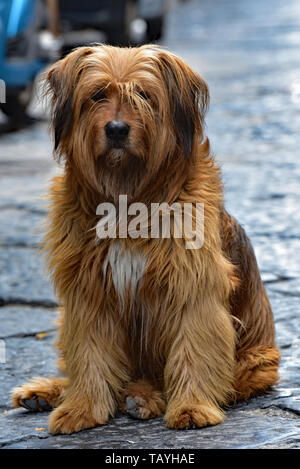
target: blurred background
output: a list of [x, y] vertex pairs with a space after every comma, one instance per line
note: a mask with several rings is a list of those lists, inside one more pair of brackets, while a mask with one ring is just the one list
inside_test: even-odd
[[35, 119], [26, 112], [34, 93], [34, 82], [36, 77], [45, 67], [48, 63], [59, 59], [76, 47], [88, 44], [105, 42], [114, 45], [122, 46], [135, 45], [161, 40], [165, 31], [166, 18], [170, 4], [169, 0], [87, 0], [83, 2], [79, 0], [0, 0], [0, 76], [2, 80], [2, 95], [0, 101], [0, 109], [7, 118], [6, 125], [2, 126], [2, 132], [13, 131], [30, 124], [34, 123]]
[[[48, 0], [0, 0], [0, 307], [0, 339], [5, 339], [8, 359], [6, 365], [0, 365], [0, 411], [10, 408], [8, 393], [12, 387], [35, 375], [48, 375], [56, 371], [50, 324], [57, 305], [50, 283], [42, 269], [42, 259], [37, 252], [40, 242], [40, 234], [37, 229], [47, 214], [45, 202], [40, 198], [47, 190], [49, 180], [60, 170], [51, 158], [52, 142], [49, 130], [47, 102], [42, 106], [38, 78], [44, 69], [75, 46], [96, 42], [106, 42], [117, 45], [136, 45], [148, 42], [158, 42], [180, 56], [204, 77], [210, 87], [211, 101], [206, 128], [216, 160], [222, 168], [227, 208], [245, 227], [252, 240], [264, 281], [274, 310], [278, 340], [283, 357], [281, 368], [282, 380], [275, 396], [266, 397], [247, 407], [247, 412], [239, 414], [238, 423], [224, 433], [215, 434], [210, 444], [221, 448], [228, 437], [232, 446], [241, 447], [241, 436], [253, 446], [263, 447], [276, 439], [278, 448], [292, 440], [300, 447], [300, 433], [294, 432], [300, 409], [300, 209], [300, 0]], [[200, 432], [195, 442], [187, 433], [179, 437], [171, 434], [170, 445], [183, 444], [201, 445]], [[288, 414], [266, 416], [261, 410], [263, 405], [286, 409]], [[250, 427], [247, 422], [251, 411], [254, 422]], [[157, 447], [167, 446], [163, 436]], [[227, 422], [236, 418], [234, 410]], [[41, 345], [39, 333], [44, 333]], [[18, 438], [18, 430], [11, 438]]]

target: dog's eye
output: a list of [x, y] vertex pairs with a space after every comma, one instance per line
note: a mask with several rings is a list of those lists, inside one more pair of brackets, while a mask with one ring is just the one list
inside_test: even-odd
[[106, 96], [105, 91], [104, 89], [101, 89], [95, 93], [91, 98], [94, 102], [98, 102], [104, 99], [105, 99]]
[[138, 94], [141, 98], [145, 100], [149, 100], [150, 98], [150, 97], [146, 92], [142, 90], [138, 90]]

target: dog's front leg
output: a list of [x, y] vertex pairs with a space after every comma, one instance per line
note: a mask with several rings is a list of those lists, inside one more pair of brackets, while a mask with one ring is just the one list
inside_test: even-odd
[[218, 424], [225, 418], [220, 406], [227, 403], [232, 389], [235, 343], [234, 330], [228, 313], [224, 307], [214, 299], [212, 295], [207, 295], [200, 303], [188, 306], [179, 314], [169, 337], [170, 347], [165, 369], [165, 386], [167, 401], [166, 422], [168, 427], [178, 429], [199, 427]]
[[50, 414], [49, 430], [53, 433], [67, 433], [67, 434], [107, 423], [109, 417], [114, 415], [118, 404], [118, 400], [123, 390], [124, 383], [128, 381], [128, 363], [126, 354], [123, 347], [124, 341], [122, 328], [114, 328], [112, 319], [107, 318], [107, 322], [103, 319], [99, 321], [99, 316], [93, 321], [81, 321], [74, 319], [70, 322], [66, 314], [66, 323], [64, 327], [64, 336], [62, 340], [64, 357], [66, 361], [66, 369], [70, 383], [67, 389], [64, 401]]

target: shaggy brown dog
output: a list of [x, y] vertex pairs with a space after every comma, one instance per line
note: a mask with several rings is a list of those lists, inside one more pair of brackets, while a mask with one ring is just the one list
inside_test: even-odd
[[[251, 244], [242, 228], [225, 210], [219, 169], [210, 153], [208, 140], [203, 136], [203, 121], [209, 98], [207, 86], [203, 79], [178, 57], [150, 44], [139, 48], [120, 48], [101, 46], [79, 48], [53, 66], [47, 77], [52, 94], [56, 157], [65, 159], [64, 174], [54, 179], [50, 195], [52, 201], [45, 244], [54, 285], [63, 309], [58, 346], [61, 354], [60, 365], [67, 378], [37, 378], [13, 391], [13, 404], [35, 410], [55, 407], [50, 416], [50, 432], [68, 433], [106, 423], [119, 409], [142, 419], [152, 418], [165, 413], [166, 426], [177, 429], [217, 424], [224, 419], [222, 408], [232, 402], [263, 392], [276, 383], [280, 356], [274, 342], [273, 316], [260, 276]], [[98, 204], [109, 201], [117, 204], [119, 194], [127, 194], [129, 202], [158, 203], [204, 203], [204, 243], [201, 249], [186, 249], [185, 238], [109, 238], [96, 241], [95, 227], [99, 218], [96, 214]]]

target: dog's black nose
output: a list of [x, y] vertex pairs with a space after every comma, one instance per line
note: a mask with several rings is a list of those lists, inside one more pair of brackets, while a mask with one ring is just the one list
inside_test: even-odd
[[129, 125], [122, 121], [109, 121], [105, 126], [105, 131], [108, 138], [115, 141], [120, 141], [126, 138], [128, 134], [130, 129]]

